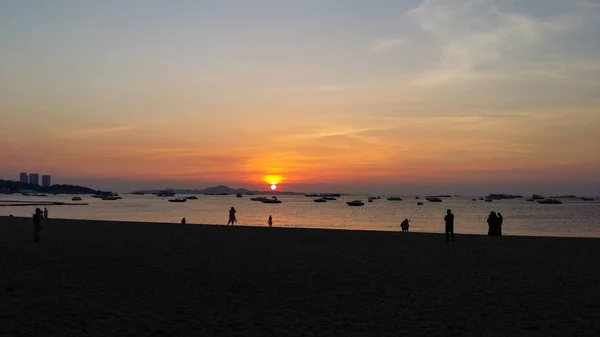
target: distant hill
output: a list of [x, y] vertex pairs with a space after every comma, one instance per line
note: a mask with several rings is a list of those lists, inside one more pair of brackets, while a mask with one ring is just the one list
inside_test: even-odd
[[0, 193], [17, 193], [24, 190], [37, 192], [41, 193], [58, 194], [93, 194], [97, 192], [96, 190], [86, 187], [74, 185], [54, 185], [47, 187], [43, 187], [38, 185], [18, 182], [19, 181], [0, 180]]
[[266, 191], [252, 191], [247, 189], [241, 188], [232, 188], [222, 185], [210, 187], [203, 189], [174, 189], [170, 188], [158, 190], [138, 190], [131, 193], [142, 193], [149, 194], [156, 193], [160, 191], [169, 191], [178, 194], [210, 194], [215, 195], [240, 194], [248, 195], [259, 194], [267, 194], [290, 195], [300, 195], [304, 193], [292, 192]]

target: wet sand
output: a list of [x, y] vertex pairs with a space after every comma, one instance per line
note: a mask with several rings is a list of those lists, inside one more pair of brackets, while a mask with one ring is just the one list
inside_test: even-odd
[[283, 336], [313, 335], [324, 336], [600, 336], [600, 239], [523, 237], [493, 237], [457, 234], [456, 243], [446, 243], [443, 234], [211, 226], [66, 220], [50, 219], [44, 225], [41, 244], [33, 245], [33, 227], [30, 219], [0, 217], [0, 335], [5, 336], [194, 336], [241, 336], [260, 335]]

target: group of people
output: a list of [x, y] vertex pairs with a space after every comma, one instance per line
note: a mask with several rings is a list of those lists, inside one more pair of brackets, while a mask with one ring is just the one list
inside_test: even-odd
[[[488, 225], [488, 235], [493, 236], [502, 236], [502, 229], [503, 217], [501, 213], [492, 211], [488, 217], [487, 221]], [[450, 209], [448, 209], [444, 218], [445, 226], [446, 241], [449, 242], [451, 241], [454, 242], [454, 215]], [[400, 225], [402, 232], [408, 232], [410, 220], [407, 218], [405, 218]]]
[[492, 210], [488, 217], [487, 221], [488, 225], [488, 235], [493, 236], [502, 236], [502, 229], [503, 217], [501, 213], [497, 213], [493, 211]]
[[[227, 226], [232, 225], [234, 225], [237, 221], [236, 216], [236, 212], [237, 212], [234, 207], [231, 207], [229, 211], [229, 219], [227, 225]], [[269, 227], [272, 227], [273, 223], [273, 219], [271, 215], [270, 214], [267, 223]], [[187, 222], [186, 218], [185, 217], [181, 219], [181, 224], [186, 224]]]
[[[236, 211], [234, 207], [232, 206], [229, 211], [229, 219], [227, 225], [233, 225], [237, 222], [236, 215]], [[273, 223], [273, 219], [271, 215], [270, 214], [267, 223], [269, 227], [272, 227]]]

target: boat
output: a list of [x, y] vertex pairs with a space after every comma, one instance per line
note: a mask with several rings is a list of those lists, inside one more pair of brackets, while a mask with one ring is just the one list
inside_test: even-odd
[[416, 201], [417, 200], [421, 198], [419, 196], [415, 196]]
[[434, 196], [430, 196], [426, 197], [426, 200], [430, 202], [442, 202], [442, 199], [438, 197]]
[[579, 199], [583, 201], [593, 201], [596, 199], [589, 197], [580, 197]]
[[395, 197], [391, 196], [393, 197], [388, 197], [387, 200], [392, 201], [402, 201], [402, 198], [398, 197]]
[[533, 194], [531, 198], [531, 199], [536, 200], [545, 200], [546, 198], [541, 195]]
[[119, 200], [120, 197], [116, 197], [111, 195], [105, 195], [107, 196], [102, 196], [100, 197], [102, 201], [103, 200], [108, 201]]
[[486, 201], [484, 202], [493, 202], [493, 199], [488, 198], [484, 200]]
[[319, 198], [315, 199], [312, 201], [322, 203], [322, 202], [326, 202], [328, 201], [324, 198]]
[[552, 199], [553, 198], [549, 199], [545, 199], [536, 201], [541, 204], [562, 204], [562, 202], [561, 201], [557, 199]]
[[144, 195], [144, 192], [135, 191], [137, 192], [133, 192], [130, 194], [135, 195]]
[[330, 196], [326, 196], [322, 197], [322, 198], [328, 201], [338, 200], [337, 199], [337, 198]]
[[261, 201], [266, 200], [269, 198], [262, 196], [258, 196], [260, 197], [251, 197], [250, 200], [255, 201]]
[[188, 200], [198, 200], [197, 196], [189, 196], [185, 198]]
[[484, 198], [482, 197], [480, 197], [479, 200], [484, 200]]
[[244, 196], [240, 193], [238, 193], [237, 192], [236, 197], [241, 198]]
[[368, 202], [373, 202], [374, 198], [375, 197], [369, 197], [368, 200]]
[[477, 201], [476, 198], [472, 198], [472, 201]]
[[424, 205], [424, 203], [422, 202], [418, 202], [417, 205]]
[[264, 203], [273, 203], [273, 204], [277, 203], [282, 203], [282, 201], [280, 200], [275, 196], [274, 195], [271, 199], [267, 198], [266, 198], [260, 201]]
[[360, 200], [354, 200], [352, 201], [346, 202], [348, 206], [364, 206], [364, 202], [363, 202]]
[[39, 197], [46, 197], [49, 195], [42, 193], [35, 193], [37, 194], [32, 194], [32, 196]]
[[81, 197], [77, 196], [73, 197], [70, 199], [73, 201], [81, 201], [82, 199]]
[[522, 198], [522, 196], [521, 195], [505, 194], [490, 194], [485, 198], [495, 200], [509, 199]]
[[171, 199], [167, 200], [170, 202], [174, 202], [179, 203], [188, 201], [187, 200], [187, 198], [173, 198], [175, 199]]

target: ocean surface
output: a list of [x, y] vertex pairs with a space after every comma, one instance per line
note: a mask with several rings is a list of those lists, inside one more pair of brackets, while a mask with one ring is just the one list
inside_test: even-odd
[[[198, 199], [180, 203], [167, 202], [169, 198], [157, 197], [153, 195], [136, 195], [122, 194], [123, 200], [106, 201], [82, 195], [82, 202], [90, 204], [86, 206], [48, 206], [50, 217], [56, 218], [164, 222], [179, 223], [182, 217], [186, 218], [188, 224], [227, 224], [229, 207], [236, 207], [238, 225], [257, 226], [266, 226], [268, 217], [272, 214], [275, 227], [294, 227], [369, 230], [400, 231], [399, 224], [405, 217], [411, 219], [410, 232], [444, 232], [443, 216], [449, 207], [455, 215], [455, 233], [487, 234], [487, 217], [491, 210], [501, 212], [504, 217], [503, 230], [504, 235], [600, 237], [600, 200], [586, 201], [575, 199], [562, 199], [562, 205], [545, 205], [523, 199], [497, 200], [489, 203], [482, 200], [472, 201], [472, 197], [445, 197], [441, 203], [432, 203], [425, 200], [423, 196], [417, 201], [414, 196], [402, 196], [403, 201], [388, 201], [383, 197], [371, 203], [367, 202], [367, 196], [343, 196], [337, 200], [319, 204], [313, 201], [314, 197], [296, 196], [280, 196], [281, 204], [267, 204], [257, 201], [251, 201], [249, 195], [239, 199], [235, 195], [223, 196], [213, 196], [197, 195]], [[71, 195], [62, 195], [41, 197], [15, 195], [0, 195], [0, 201], [7, 200], [57, 202], [71, 202]], [[36, 206], [0, 206], [0, 215], [30, 216]], [[365, 203], [364, 207], [348, 207], [345, 202], [361, 198]], [[418, 201], [424, 202], [420, 207]]]

